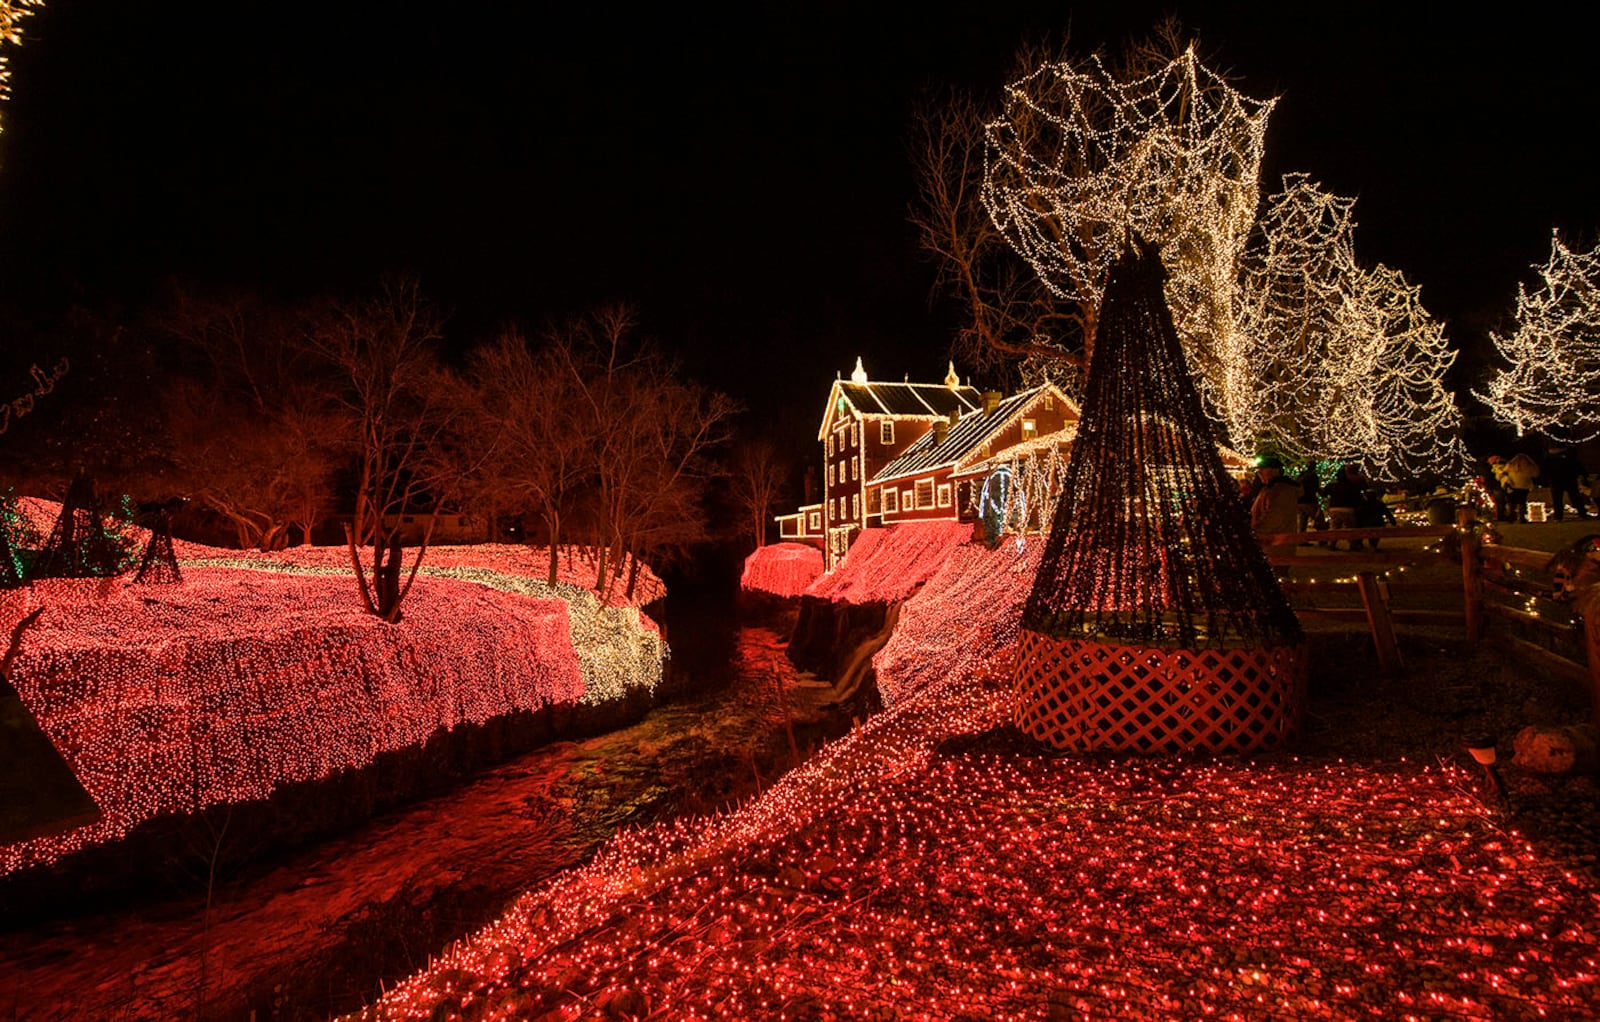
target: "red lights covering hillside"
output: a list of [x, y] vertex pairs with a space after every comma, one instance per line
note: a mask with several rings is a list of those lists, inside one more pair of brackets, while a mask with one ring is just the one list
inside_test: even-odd
[[1017, 637], [1019, 616], [1030, 590], [1044, 544], [1037, 539], [1021, 543], [1009, 537], [992, 549], [967, 541], [948, 549], [947, 557], [919, 591], [902, 605], [893, 636], [872, 659], [879, 692], [885, 704], [892, 704], [912, 692], [948, 677], [973, 677], [995, 664], [1008, 669]]
[[896, 598], [925, 578], [876, 664], [889, 708], [783, 778], [754, 803], [732, 814], [620, 834], [588, 865], [526, 895], [501, 918], [363, 1012], [363, 1019], [621, 1017], [808, 1019], [1575, 1018], [1600, 1014], [1600, 899], [1590, 882], [1501, 826], [1476, 795], [1473, 776], [1453, 767], [1394, 762], [1377, 767], [1280, 757], [1260, 762], [1056, 757], [994, 727], [1007, 718], [1006, 662], [1037, 551], [1007, 543], [994, 550], [900, 530], [862, 537], [840, 570], [817, 586], [863, 599]]
[[951, 521], [909, 522], [888, 528], [863, 529], [836, 571], [822, 577], [807, 591], [809, 595], [836, 602], [842, 601], [856, 604], [895, 602], [911, 594], [942, 566], [954, 546], [972, 535], [972, 525]]
[[797, 543], [778, 543], [759, 547], [745, 559], [741, 580], [741, 589], [787, 598], [799, 597], [822, 575], [824, 564], [821, 551], [809, 545]]
[[[101, 808], [102, 822], [64, 834], [0, 847], [0, 875], [55, 860], [80, 848], [117, 839], [147, 819], [265, 797], [281, 784], [316, 779], [368, 764], [380, 753], [423, 743], [435, 731], [556, 703], [598, 703], [659, 682], [665, 651], [657, 627], [634, 606], [604, 606], [586, 589], [527, 578], [543, 563], [524, 547], [457, 547], [432, 550], [399, 624], [389, 625], [360, 609], [344, 548], [307, 548], [255, 556], [180, 543], [184, 580], [181, 585], [133, 586], [127, 578], [38, 580], [32, 588], [0, 591], [0, 628], [6, 630], [40, 604], [46, 611], [26, 635], [10, 677], [23, 700]], [[642, 568], [640, 594], [660, 594], [660, 581]], [[49, 506], [32, 501], [31, 515], [48, 520]]]
[[1600, 1011], [1599, 899], [1586, 883], [1494, 823], [1459, 770], [1396, 763], [1378, 770], [1338, 763], [1081, 760], [984, 749], [983, 739], [967, 739], [968, 751], [936, 752], [940, 742], [990, 725], [999, 694], [950, 679], [919, 690], [788, 776], [745, 810], [695, 825], [663, 826], [620, 836], [588, 866], [522, 898], [504, 917], [369, 1008], [365, 1017], [509, 1019], [604, 1008], [619, 1017], [782, 1018], [1578, 1018]]

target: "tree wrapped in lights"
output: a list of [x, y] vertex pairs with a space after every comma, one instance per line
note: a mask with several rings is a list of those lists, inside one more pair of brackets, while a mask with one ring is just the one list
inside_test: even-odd
[[1545, 265], [1533, 267], [1541, 282], [1536, 291], [1518, 284], [1516, 330], [1509, 335], [1490, 334], [1497, 349], [1510, 366], [1491, 377], [1487, 393], [1473, 392], [1490, 407], [1495, 418], [1523, 432], [1536, 432], [1560, 443], [1580, 443], [1600, 435], [1600, 246], [1586, 253], [1574, 252], [1553, 231], [1551, 253]]
[[1019, 726], [1056, 747], [1151, 752], [1172, 749], [1245, 750], [1282, 743], [1299, 717], [1306, 661], [1303, 634], [1259, 545], [1221, 460], [1164, 298], [1165, 272], [1153, 248], [1124, 256], [1112, 270], [1084, 406], [1047, 547], [1024, 613], [1015, 680]]
[[1229, 431], [1236, 444], [1263, 443], [1296, 458], [1328, 457], [1361, 463], [1372, 476], [1397, 480], [1429, 470], [1449, 472], [1462, 466], [1457, 409], [1442, 380], [1454, 359], [1439, 323], [1421, 306], [1419, 291], [1398, 272], [1381, 265], [1365, 271], [1355, 261], [1353, 199], [1331, 195], [1301, 173], [1285, 176], [1283, 190], [1272, 198], [1241, 261], [1236, 332], [1248, 376], [1257, 383], [1229, 407]]
[[1107, 274], [1127, 236], [1136, 231], [1158, 247], [1172, 270], [1167, 293], [1193, 367], [1215, 412], [1224, 418], [1250, 384], [1231, 327], [1237, 260], [1255, 220], [1263, 136], [1273, 102], [1248, 99], [1200, 62], [1191, 47], [1150, 70], [1120, 76], [1097, 55], [1082, 62], [1049, 62], [1006, 88], [1003, 114], [988, 124], [982, 201], [996, 227], [1056, 297], [1066, 303], [1085, 365], [1091, 362]]
[[1444, 334], [1444, 327], [1421, 304], [1419, 287], [1408, 282], [1402, 272], [1380, 264], [1358, 278], [1354, 304], [1361, 321], [1356, 343], [1363, 357], [1352, 362], [1361, 368], [1347, 376], [1348, 394], [1333, 412], [1335, 425], [1359, 414], [1367, 439], [1362, 461], [1373, 478], [1404, 479], [1430, 472], [1459, 476], [1466, 468], [1466, 454], [1459, 436], [1460, 413], [1451, 394], [1446, 390], [1443, 377], [1456, 358]]

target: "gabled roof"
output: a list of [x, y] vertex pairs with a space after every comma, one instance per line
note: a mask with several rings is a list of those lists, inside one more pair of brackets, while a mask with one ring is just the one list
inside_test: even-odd
[[925, 419], [944, 418], [958, 409], [964, 416], [981, 408], [981, 393], [972, 386], [951, 387], [944, 384], [897, 383], [877, 381], [861, 382], [834, 380], [819, 432], [818, 439], [823, 440], [839, 414], [841, 400], [859, 415]]
[[871, 481], [876, 482], [957, 464], [981, 448], [989, 440], [1017, 418], [1048, 390], [1055, 397], [1075, 412], [1078, 407], [1058, 389], [1046, 384], [1024, 391], [1003, 400], [992, 415], [964, 414], [959, 422], [952, 425], [943, 443], [938, 443], [936, 431], [931, 431], [914, 442], [899, 456], [881, 469]]

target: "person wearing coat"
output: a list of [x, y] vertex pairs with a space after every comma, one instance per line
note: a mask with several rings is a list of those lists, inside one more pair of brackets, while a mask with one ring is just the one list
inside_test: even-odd
[[[1303, 491], [1301, 485], [1283, 475], [1281, 462], [1274, 458], [1268, 458], [1262, 462], [1257, 471], [1261, 486], [1251, 506], [1251, 530], [1258, 536], [1277, 533], [1292, 533], [1297, 531], [1300, 497]], [[1287, 544], [1275, 544], [1267, 548], [1267, 553], [1292, 553], [1293, 547]]]
[[1522, 523], [1527, 521], [1527, 499], [1540, 470], [1538, 464], [1525, 453], [1519, 453], [1497, 466], [1497, 474], [1505, 483], [1507, 491], [1508, 521]]

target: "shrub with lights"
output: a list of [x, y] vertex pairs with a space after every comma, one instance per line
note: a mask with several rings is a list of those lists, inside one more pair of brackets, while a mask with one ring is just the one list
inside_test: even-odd
[[824, 566], [821, 550], [808, 545], [797, 543], [775, 543], [756, 548], [745, 560], [741, 578], [741, 588], [749, 592], [759, 592], [782, 598], [798, 597], [822, 575]]
[[1165, 271], [1153, 250], [1125, 253], [1111, 271], [1077, 436], [1050, 535], [1023, 617], [1015, 680], [1019, 726], [1057, 748], [1151, 752], [1182, 749], [1249, 750], [1281, 744], [1295, 728], [1300, 713], [1307, 662], [1304, 636], [1251, 529], [1236, 487], [1222, 463], [1163, 296]]

